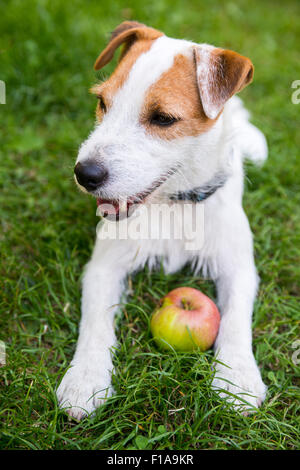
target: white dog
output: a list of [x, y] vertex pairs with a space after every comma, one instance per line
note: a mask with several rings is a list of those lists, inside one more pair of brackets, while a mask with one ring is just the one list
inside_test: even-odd
[[[112, 393], [111, 374], [113, 368], [111, 349], [115, 344], [114, 315], [118, 308], [127, 275], [140, 269], [148, 262], [152, 268], [159, 259], [166, 272], [174, 272], [190, 262], [195, 272], [200, 270], [216, 282], [221, 323], [215, 346], [217, 357], [213, 387], [221, 395], [246, 412], [259, 406], [265, 398], [266, 390], [252, 352], [251, 318], [258, 282], [253, 256], [252, 237], [247, 218], [242, 207], [243, 179], [242, 157], [246, 156], [260, 163], [267, 157], [267, 146], [263, 134], [248, 121], [248, 114], [239, 98], [232, 96], [252, 81], [253, 65], [249, 59], [231, 51], [203, 44], [170, 38], [158, 31], [136, 22], [124, 22], [113, 32], [109, 44], [96, 61], [95, 68], [100, 69], [110, 61], [119, 45], [124, 45], [117, 68], [108, 80], [91, 89], [98, 96], [97, 122], [94, 130], [80, 148], [75, 169], [76, 181], [80, 188], [96, 197], [104, 216], [108, 216], [100, 228], [92, 257], [85, 270], [82, 297], [82, 315], [78, 343], [74, 357], [57, 391], [59, 403], [72, 416], [79, 419], [92, 412]], [[201, 208], [200, 212], [190, 211], [191, 217], [202, 213], [203, 230], [194, 236], [194, 249], [186, 245], [187, 237], [137, 239], [128, 232], [124, 237], [103, 237], [101, 232], [108, 223], [120, 227], [131, 219], [143, 225], [148, 217], [146, 209], [156, 204], [158, 208], [163, 203], [172, 208], [176, 224], [193, 226], [194, 220], [182, 221], [181, 210], [184, 205]], [[118, 221], [112, 222], [110, 216], [114, 216]]]

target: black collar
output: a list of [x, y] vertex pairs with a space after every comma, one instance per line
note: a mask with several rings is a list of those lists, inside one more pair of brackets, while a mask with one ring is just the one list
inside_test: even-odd
[[194, 188], [191, 190], [183, 191], [179, 191], [171, 195], [170, 194], [170, 199], [174, 201], [190, 201], [194, 203], [202, 202], [208, 198], [216, 192], [219, 188], [223, 187], [228, 178], [224, 175], [219, 175], [210, 182], [203, 186]]

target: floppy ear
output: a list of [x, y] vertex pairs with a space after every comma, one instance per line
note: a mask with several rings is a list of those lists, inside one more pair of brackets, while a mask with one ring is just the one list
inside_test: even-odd
[[137, 22], [131, 21], [126, 21], [122, 23], [112, 32], [110, 40], [107, 46], [99, 56], [96, 61], [94, 65], [95, 70], [99, 70], [112, 60], [116, 49], [122, 44], [124, 44], [124, 48], [121, 57], [122, 58], [134, 42], [139, 39], [146, 39], [153, 40], [163, 35], [160, 31], [156, 30], [145, 25]]
[[198, 87], [204, 112], [208, 118], [215, 119], [218, 115], [229, 98], [241, 90], [252, 81], [254, 68], [252, 62], [247, 58], [233, 51], [212, 47], [214, 46], [200, 45], [194, 49], [196, 65]]

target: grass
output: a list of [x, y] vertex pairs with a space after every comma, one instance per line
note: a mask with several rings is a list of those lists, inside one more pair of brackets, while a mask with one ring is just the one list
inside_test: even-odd
[[[291, 82], [300, 78], [299, 59], [299, 2], [290, 0], [242, 1], [231, 2], [186, 0], [156, 0], [146, 3], [135, 0], [109, 2], [69, 0], [63, 1], [0, 1], [1, 12], [0, 23], [0, 79], [7, 83], [6, 105], [0, 105], [1, 144], [0, 149], [0, 217], [2, 229], [0, 235], [1, 264], [0, 269], [0, 339], [6, 343], [7, 364], [0, 369], [0, 449], [299, 449], [299, 367], [292, 360], [294, 342], [299, 339], [300, 252], [299, 107], [291, 102]], [[132, 281], [133, 292], [117, 321], [119, 346], [116, 356], [115, 396], [91, 418], [80, 422], [70, 421], [57, 407], [55, 389], [74, 352], [80, 314], [80, 275], [92, 249], [97, 221], [94, 201], [78, 193], [73, 182], [72, 172], [78, 146], [92, 128], [94, 116], [94, 99], [86, 92], [94, 82], [93, 62], [105, 44], [108, 33], [123, 20], [132, 18], [151, 25], [173, 36], [211, 43], [236, 50], [251, 57], [256, 67], [255, 80], [242, 94], [256, 124], [267, 134], [270, 150], [269, 160], [262, 170], [248, 164], [244, 205], [254, 234], [257, 265], [261, 280], [253, 321], [255, 354], [269, 388], [267, 399], [259, 412], [247, 417], [236, 414], [213, 394], [210, 387], [212, 352], [176, 355], [158, 352], [149, 333], [149, 316], [160, 298], [170, 290], [181, 285], [197, 287], [214, 297], [212, 283], [193, 276], [186, 270], [166, 277], [162, 272], [141, 272]], [[111, 64], [102, 76], [113, 70]]]

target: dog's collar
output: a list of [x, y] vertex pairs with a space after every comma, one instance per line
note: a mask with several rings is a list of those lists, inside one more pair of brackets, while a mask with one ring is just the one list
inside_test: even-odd
[[172, 201], [190, 201], [194, 203], [198, 203], [204, 201], [215, 193], [219, 188], [223, 187], [228, 178], [224, 175], [219, 175], [210, 182], [203, 186], [194, 188], [192, 190], [184, 191], [179, 191], [169, 196]]

